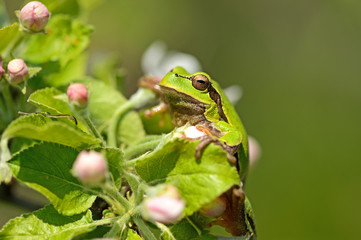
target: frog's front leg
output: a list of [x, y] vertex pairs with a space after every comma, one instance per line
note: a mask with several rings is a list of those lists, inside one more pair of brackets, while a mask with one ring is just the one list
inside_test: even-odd
[[211, 143], [213, 143], [222, 147], [223, 150], [227, 153], [227, 157], [228, 161], [235, 165], [237, 164], [237, 159], [235, 156], [235, 155], [237, 151], [232, 147], [228, 146], [220, 141], [219, 139], [207, 135], [203, 137], [202, 136], [201, 140], [197, 146], [196, 147], [195, 156], [198, 160], [201, 157], [203, 149]]
[[201, 138], [201, 141], [196, 148], [195, 154], [196, 158], [200, 158], [203, 150], [208, 144], [213, 143], [221, 146], [223, 150], [227, 153], [227, 159], [236, 166], [237, 162], [237, 157], [236, 157], [239, 145], [242, 141], [242, 136], [239, 130], [235, 128], [226, 122], [222, 121], [218, 121], [215, 125], [209, 124], [211, 125], [202, 127], [207, 130], [205, 132], [208, 134]]

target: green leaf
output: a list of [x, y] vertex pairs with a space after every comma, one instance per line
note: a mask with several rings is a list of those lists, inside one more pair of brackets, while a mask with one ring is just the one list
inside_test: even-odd
[[56, 144], [43, 142], [45, 143], [35, 145], [13, 156], [8, 163], [15, 177], [20, 181], [43, 194], [50, 200], [59, 213], [66, 215], [71, 215], [80, 213], [91, 207], [97, 195], [85, 192], [84, 187], [71, 173], [72, 166], [79, 152], [72, 148]]
[[[98, 129], [105, 130], [109, 124], [109, 121], [112, 117], [118, 107], [126, 103], [126, 99], [117, 91], [113, 88], [99, 81], [88, 78], [80, 79], [77, 82], [81, 83], [87, 86], [89, 94], [88, 110], [89, 110], [91, 118]], [[133, 111], [127, 112], [121, 120], [118, 127], [119, 135], [119, 141], [125, 144], [131, 144], [143, 138], [145, 135], [142, 124], [138, 114]]]
[[56, 97], [64, 93], [54, 88], [44, 88], [39, 90], [38, 90], [30, 95], [28, 99], [28, 102], [41, 109], [44, 111], [48, 112], [51, 114], [67, 114], [71, 115], [72, 113], [68, 104], [64, 101]]
[[128, 229], [126, 238], [124, 239], [129, 240], [142, 240], [142, 239], [134, 230], [130, 229]]
[[123, 162], [123, 158], [124, 160], [123, 154], [121, 150], [117, 148], [105, 148], [104, 151], [105, 149], [106, 158], [108, 162], [109, 171], [110, 171], [113, 177], [113, 179], [117, 187], [120, 187], [121, 179], [121, 175], [123, 168], [122, 169]]
[[59, 61], [61, 66], [65, 66], [68, 62], [76, 57], [85, 50], [89, 43], [90, 35], [93, 30], [93, 28], [80, 22], [79, 20], [70, 18], [69, 16], [63, 15], [55, 15], [50, 20], [47, 26], [47, 34], [39, 34], [32, 36], [24, 46], [24, 50], [22, 53], [22, 57], [26, 60], [35, 63], [42, 63], [50, 61]]
[[60, 68], [61, 67], [56, 64], [56, 62], [53, 63], [52, 68], [48, 69], [45, 69], [49, 72], [45, 72], [42, 76], [45, 80], [47, 84], [53, 86], [58, 87], [62, 86], [67, 85], [73, 81], [75, 79], [82, 77], [86, 75], [87, 61], [88, 57], [86, 53], [84, 52], [73, 59], [67, 63], [64, 67]]
[[0, 232], [0, 239], [23, 240], [69, 240], [78, 235], [91, 231], [95, 228], [90, 211], [85, 213], [72, 216], [64, 216], [59, 214], [51, 204], [32, 213], [25, 214], [9, 221]]
[[43, 69], [40, 67], [29, 67], [28, 70], [29, 75], [29, 79], [37, 75], [37, 73], [41, 71]]
[[201, 159], [195, 159], [195, 149], [199, 141], [190, 142], [177, 139], [173, 141], [170, 134], [164, 138], [164, 140], [155, 150], [138, 161], [135, 167], [138, 174], [147, 182], [153, 185], [161, 183], [170, 183], [177, 187], [182, 197], [186, 202], [185, 215], [190, 215], [199, 209], [203, 205], [209, 202], [227, 190], [232, 186], [240, 183], [240, 181], [236, 168], [228, 162], [226, 154], [221, 147], [214, 144], [209, 144], [204, 150]]
[[98, 226], [97, 228], [92, 231], [75, 237], [73, 240], [79, 240], [102, 239], [102, 238], [111, 228], [107, 226]]
[[206, 232], [202, 233], [197, 231], [192, 224], [190, 224], [187, 220], [183, 220], [170, 227], [170, 231], [173, 236], [172, 236], [166, 232], [163, 232], [161, 236], [162, 240], [184, 239], [194, 240], [196, 239], [199, 240], [215, 240], [218, 238], [216, 237], [211, 235]]
[[15, 40], [19, 33], [19, 25], [18, 23], [14, 23], [14, 24], [4, 27], [0, 29], [0, 53], [1, 53], [9, 46], [11, 42]]
[[62, 144], [64, 145], [73, 147], [78, 149], [82, 149], [99, 144], [100, 140], [96, 138], [92, 135], [86, 133], [82, 131], [78, 128], [65, 123], [60, 121], [56, 121], [38, 114], [29, 115], [20, 117], [12, 122], [11, 123], [4, 132], [2, 137], [5, 139], [8, 139], [16, 137], [22, 137], [39, 140]]
[[77, 0], [56, 0], [58, 1], [50, 0], [42, 0], [42, 3], [47, 6], [48, 10], [53, 14], [51, 15], [63, 13], [61, 14], [67, 14], [72, 16], [76, 16], [78, 15], [80, 10], [79, 5]]
[[[38, 90], [29, 96], [28, 100], [31, 104], [44, 111], [54, 115], [67, 115], [72, 116], [73, 114], [67, 102], [62, 99], [62, 97], [67, 97], [62, 92], [54, 88], [45, 88]], [[88, 132], [86, 126], [82, 122], [78, 122], [78, 126], [83, 132]], [[74, 124], [74, 120], [64, 120], [64, 122], [69, 123], [72, 127]]]
[[25, 149], [32, 146], [37, 143], [39, 143], [39, 141], [33, 139], [25, 138], [18, 138], [20, 137], [12, 139], [10, 147], [10, 151], [12, 155], [13, 154], [17, 152]]

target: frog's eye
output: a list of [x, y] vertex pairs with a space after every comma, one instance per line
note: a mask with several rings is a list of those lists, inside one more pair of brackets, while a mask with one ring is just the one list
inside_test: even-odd
[[192, 86], [198, 90], [202, 91], [208, 88], [210, 84], [210, 82], [208, 78], [204, 75], [201, 74], [197, 75], [196, 75], [191, 78], [192, 82]]

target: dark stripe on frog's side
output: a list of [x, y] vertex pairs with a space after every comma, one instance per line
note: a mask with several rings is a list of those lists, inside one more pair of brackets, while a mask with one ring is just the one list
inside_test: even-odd
[[210, 86], [208, 88], [209, 94], [211, 98], [217, 105], [218, 112], [219, 116], [219, 120], [221, 121], [225, 121], [225, 122], [229, 123], [227, 118], [223, 110], [222, 105], [222, 101], [221, 97], [217, 91], [213, 88], [212, 84], [210, 84]]

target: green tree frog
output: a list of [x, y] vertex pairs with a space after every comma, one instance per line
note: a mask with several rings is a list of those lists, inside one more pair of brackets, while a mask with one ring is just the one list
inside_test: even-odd
[[209, 75], [203, 72], [198, 72], [191, 74], [181, 67], [175, 67], [162, 79], [148, 78], [144, 78], [139, 85], [150, 88], [161, 95], [164, 101], [159, 105], [147, 112], [148, 117], [160, 112], [164, 112], [169, 108], [171, 115], [174, 124], [179, 127], [188, 123], [207, 133], [201, 140], [196, 150], [195, 154], [198, 159], [201, 155], [201, 152], [203, 148], [212, 142], [221, 146], [227, 153], [229, 161], [236, 165], [241, 177], [243, 178], [248, 166], [248, 141], [246, 132], [241, 121], [232, 105], [216, 81], [212, 80]]
[[[201, 157], [202, 149], [211, 143], [220, 145], [225, 152], [226, 150], [228, 160], [236, 166], [239, 172], [241, 180], [244, 180], [249, 163], [247, 135], [242, 123], [235, 110], [217, 82], [212, 79], [209, 75], [203, 72], [198, 72], [191, 74], [181, 67], [174, 67], [163, 79], [151, 77], [145, 77], [141, 79], [139, 86], [149, 88], [160, 94], [163, 101], [158, 105], [146, 112], [146, 116], [151, 116], [159, 112], [164, 112], [169, 109], [173, 123], [178, 127], [188, 124], [205, 133], [207, 133], [198, 138], [201, 139], [196, 149], [195, 154], [197, 158]], [[217, 225], [221, 225], [234, 235], [243, 236], [247, 235], [252, 236], [248, 239], [255, 239], [255, 232], [253, 220], [253, 214], [249, 203], [242, 189], [242, 182], [241, 184], [233, 187], [223, 194], [227, 199], [229, 206], [223, 215], [221, 220], [213, 222]]]

